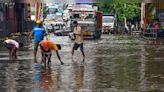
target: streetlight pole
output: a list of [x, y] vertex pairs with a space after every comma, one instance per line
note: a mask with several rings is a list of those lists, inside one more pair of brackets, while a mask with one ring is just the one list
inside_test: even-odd
[[[127, 20], [125, 15], [124, 13], [124, 18], [125, 28], [127, 25]], [[124, 3], [124, 9], [126, 9], [126, 3]]]

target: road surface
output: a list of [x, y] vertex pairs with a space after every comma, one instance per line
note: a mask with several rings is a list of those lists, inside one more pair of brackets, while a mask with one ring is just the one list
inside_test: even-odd
[[[60, 63], [54, 52], [52, 58], [52, 63], [51, 68], [43, 69], [41, 64], [35, 63], [33, 58], [33, 42], [28, 42], [24, 48], [18, 51], [18, 59], [14, 61], [10, 61], [8, 58], [8, 50], [2, 47], [0, 49], [0, 91], [3, 92], [139, 92], [143, 91], [160, 92], [164, 91], [164, 70], [163, 72], [164, 64], [164, 47], [161, 43], [151, 42], [150, 41], [146, 42], [137, 39], [130, 36], [124, 35], [103, 35], [101, 39], [97, 40], [88, 40], [84, 42], [85, 53], [86, 55], [86, 59], [83, 63], [81, 54], [79, 50], [75, 52], [73, 59], [71, 57], [71, 50], [73, 43], [67, 36], [61, 37], [57, 37], [52, 34], [50, 36], [51, 40], [61, 45], [63, 49], [59, 52], [64, 63], [64, 65], [60, 65]], [[40, 53], [38, 53], [37, 60], [39, 61], [41, 60]]]

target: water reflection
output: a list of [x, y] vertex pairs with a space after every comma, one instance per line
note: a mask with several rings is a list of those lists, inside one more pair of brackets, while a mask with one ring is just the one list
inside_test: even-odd
[[[83, 88], [84, 76], [84, 69], [85, 71], [84, 66], [83, 64], [79, 64], [77, 61], [76, 63], [73, 59], [72, 63], [73, 62], [74, 69], [75, 79], [74, 77], [75, 83], [75, 87], [78, 91], [79, 90]], [[83, 62], [83, 61], [82, 60], [82, 62]]]
[[33, 66], [34, 76], [33, 77], [34, 83], [33, 92], [41, 92], [40, 84], [41, 78], [42, 77], [41, 74], [43, 70], [43, 68], [42, 64], [36, 63], [34, 63]]
[[60, 81], [59, 79], [60, 73], [59, 75], [58, 71], [55, 70], [51, 71], [53, 70], [49, 67], [50, 68], [44, 68], [44, 65], [40, 63], [34, 63], [33, 65], [34, 71], [34, 75], [33, 79], [35, 83], [34, 87], [33, 92], [56, 92], [58, 90], [59, 86], [58, 82]]
[[[49, 69], [44, 69], [44, 70], [41, 75], [42, 75], [41, 81], [40, 85], [43, 91], [46, 92], [44, 91], [51, 92], [52, 92], [52, 86], [57, 86], [52, 84], [54, 84], [52, 78], [51, 72], [51, 68], [47, 68]], [[54, 76], [53, 75], [53, 77], [54, 77]]]
[[6, 92], [7, 90], [7, 86], [6, 88], [7, 84], [7, 79], [6, 74], [8, 65], [6, 64], [0, 64], [0, 89], [1, 91]]
[[[141, 57], [139, 53], [140, 53], [141, 50], [139, 45], [138, 44], [134, 44], [132, 43], [137, 43], [135, 40], [127, 38], [128, 37], [121, 37], [121, 39], [119, 41], [116, 37], [115, 39], [117, 40], [110, 40], [110, 42], [108, 46], [106, 43], [98, 45], [98, 46], [95, 52], [94, 58], [95, 62], [94, 61], [96, 68], [95, 66], [96, 86], [96, 90], [103, 92], [103, 91], [107, 92], [109, 91], [113, 92], [139, 91], [139, 85], [140, 79], [139, 81], [140, 76], [139, 71], [140, 66], [140, 62], [139, 62]], [[120, 43], [118, 45], [118, 42], [122, 42]], [[128, 45], [127, 43], [128, 41]]]
[[163, 53], [164, 49], [162, 45], [147, 45], [146, 47], [145, 45], [145, 49], [144, 47], [146, 53], [145, 54], [145, 72], [146, 86], [146, 90], [150, 91], [151, 90], [156, 90], [156, 92], [158, 92], [162, 91], [163, 87], [164, 87], [163, 82], [164, 84], [164, 73], [163, 69], [164, 65], [163, 60], [164, 62], [164, 55]]

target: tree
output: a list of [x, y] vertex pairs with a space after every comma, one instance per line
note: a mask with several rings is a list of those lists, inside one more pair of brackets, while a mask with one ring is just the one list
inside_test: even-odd
[[119, 22], [120, 21], [124, 21], [125, 18], [127, 18], [127, 20], [133, 20], [133, 18], [140, 17], [141, 12], [141, 8], [140, 3], [114, 3], [108, 4], [110, 3], [103, 1], [105, 2], [98, 3], [99, 9], [101, 11], [103, 11], [103, 13], [113, 13], [117, 14]]
[[45, 6], [43, 8], [43, 17], [46, 18], [46, 16], [48, 13], [48, 8], [49, 7]]
[[141, 9], [140, 4], [136, 3], [138, 4], [132, 4], [134, 3], [126, 4], [123, 3], [119, 4], [114, 4], [114, 8], [118, 16], [118, 19], [121, 21], [123, 21], [125, 17], [127, 20], [133, 20], [133, 18], [140, 17], [141, 11]]

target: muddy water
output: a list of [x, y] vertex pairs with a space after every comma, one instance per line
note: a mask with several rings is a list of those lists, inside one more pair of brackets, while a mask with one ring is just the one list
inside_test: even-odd
[[[60, 63], [57, 58], [54, 52], [52, 58], [52, 63], [50, 68], [45, 69], [42, 64], [34, 62], [33, 57], [33, 44], [26, 44], [24, 49], [19, 50], [18, 55], [18, 60], [12, 61], [8, 60], [8, 51], [4, 48], [0, 48], [0, 90], [3, 92], [129, 92], [139, 92], [143, 91], [160, 92], [164, 91], [164, 74], [163, 69], [164, 65], [163, 60], [164, 62], [164, 47], [162, 44], [158, 44], [151, 41], [141, 41], [129, 36], [124, 36], [120, 35], [116, 36], [109, 35], [105, 35], [99, 40], [91, 41], [93, 40], [85, 41], [84, 45], [85, 49], [86, 59], [84, 63], [82, 60], [81, 54], [78, 49], [75, 54], [72, 60], [71, 58], [71, 48], [73, 44], [71, 40], [67, 37], [55, 37], [50, 34], [51, 40], [62, 45], [62, 50], [59, 52], [64, 63], [64, 65], [60, 65]], [[39, 52], [37, 61], [41, 60]]]

